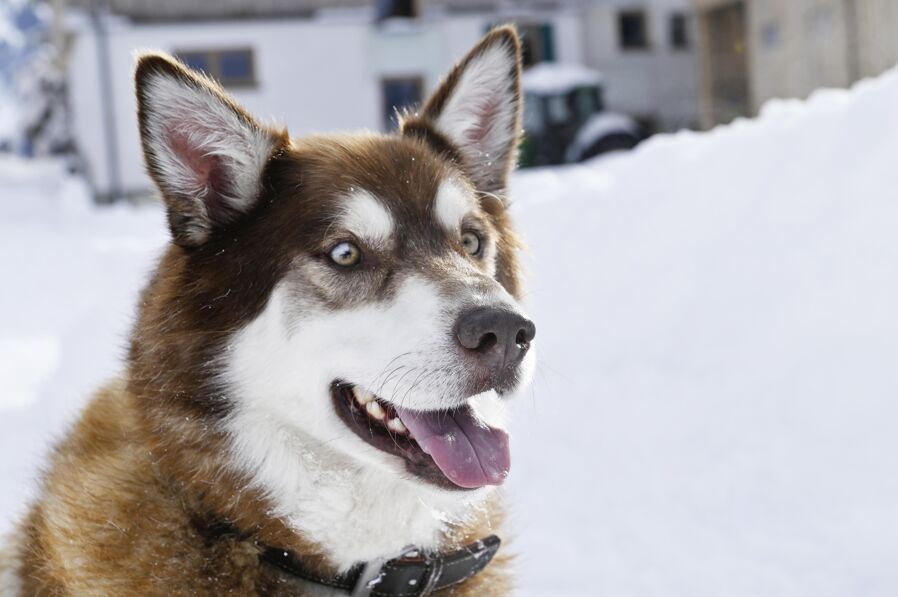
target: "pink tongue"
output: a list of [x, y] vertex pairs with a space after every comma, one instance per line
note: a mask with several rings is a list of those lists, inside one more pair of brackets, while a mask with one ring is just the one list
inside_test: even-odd
[[423, 450], [431, 456], [444, 475], [457, 485], [466, 488], [477, 488], [486, 485], [499, 485], [503, 483], [510, 468], [510, 456], [507, 432], [491, 427], [476, 418], [468, 405], [448, 412], [422, 412], [396, 408], [400, 419]]

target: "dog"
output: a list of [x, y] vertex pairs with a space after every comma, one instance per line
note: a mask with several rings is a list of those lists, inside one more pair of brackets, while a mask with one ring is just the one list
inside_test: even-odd
[[498, 547], [504, 537], [500, 489], [510, 469], [505, 404], [528, 384], [534, 367], [535, 326], [521, 307], [520, 243], [508, 214], [507, 182], [515, 161], [521, 126], [521, 44], [512, 26], [491, 30], [448, 74], [418, 111], [400, 113], [397, 132], [289, 137], [286, 131], [259, 123], [210, 79], [157, 52], [139, 55], [135, 73], [139, 125], [146, 166], [165, 203], [172, 238], [140, 298], [123, 377], [100, 390], [53, 454], [37, 499], [8, 543], [3, 573], [8, 593], [27, 595], [506, 595], [511, 589], [510, 555]]

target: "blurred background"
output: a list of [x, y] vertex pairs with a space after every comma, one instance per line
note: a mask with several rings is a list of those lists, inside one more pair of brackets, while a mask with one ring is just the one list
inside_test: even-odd
[[396, 109], [422, 102], [446, 70], [494, 24], [514, 22], [523, 36], [525, 109], [520, 168], [511, 181], [512, 213], [528, 246], [526, 303], [537, 324], [540, 362], [532, 394], [513, 406], [513, 472], [508, 484], [520, 596], [846, 597], [898, 595], [898, 200], [898, 0], [0, 0], [0, 535], [14, 524], [34, 490], [47, 452], [97, 386], [119, 372], [136, 299], [168, 237], [163, 214], [142, 166], [133, 93], [134, 52], [161, 49], [218, 79], [253, 115], [288, 126], [293, 135], [351, 129], [392, 130]]
[[216, 78], [253, 112], [286, 125], [296, 134], [345, 129], [390, 130], [395, 124], [395, 109], [419, 103], [435, 85], [440, 75], [492, 25], [514, 22], [524, 37], [527, 102], [523, 167], [578, 162], [606, 152], [630, 148], [652, 134], [686, 128], [703, 129], [755, 114], [769, 98], [805, 97], [818, 87], [845, 87], [862, 78], [879, 74], [898, 60], [898, 5], [890, 0], [442, 0], [45, 0], [2, 0], [0, 20], [0, 149], [23, 156], [62, 155], [88, 180], [96, 197], [103, 200], [140, 195], [150, 188], [139, 153], [131, 78], [135, 50], [162, 49]]

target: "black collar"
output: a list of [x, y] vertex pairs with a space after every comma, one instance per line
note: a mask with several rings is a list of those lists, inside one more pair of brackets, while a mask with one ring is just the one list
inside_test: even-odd
[[347, 572], [336, 576], [324, 578], [308, 569], [297, 555], [289, 551], [272, 547], [266, 548], [260, 556], [264, 561], [277, 567], [287, 573], [310, 582], [346, 591], [354, 597], [423, 597], [463, 582], [480, 572], [489, 564], [500, 545], [500, 539], [494, 534], [451, 553], [425, 553], [414, 548], [407, 548], [399, 557], [357, 564]]

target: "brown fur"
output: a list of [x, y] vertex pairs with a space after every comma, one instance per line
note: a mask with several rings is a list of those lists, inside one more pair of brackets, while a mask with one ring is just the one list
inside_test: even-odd
[[[311, 542], [294, 534], [279, 521], [265, 516], [265, 500], [242, 487], [241, 481], [213, 470], [217, 459], [214, 444], [177, 458], [159, 458], [153, 447], [157, 433], [149, 428], [122, 382], [117, 382], [99, 393], [64, 442], [58, 446], [43, 485], [43, 498], [31, 511], [22, 529], [26, 545], [17, 553], [24, 595], [301, 595], [304, 587], [286, 582], [277, 570], [258, 561], [262, 545], [276, 545], [303, 555], [307, 562], [318, 561], [323, 573], [333, 573], [320, 558], [320, 550]], [[483, 573], [446, 595], [505, 595], [508, 587], [503, 568], [508, 556], [502, 553]], [[447, 547], [463, 545], [490, 533], [502, 516], [496, 509], [477, 524], [457, 530], [447, 538]], [[191, 474], [189, 483], [172, 477], [165, 464], [178, 461], [181, 468], [174, 475]], [[180, 431], [197, 433], [196, 424], [185, 421]], [[185, 466], [194, 458], [203, 458], [193, 466]]]
[[[298, 257], [320, 253], [334, 198], [354, 186], [365, 188], [392, 202], [391, 209], [407, 211], [420, 228], [399, 231], [405, 237], [422, 242], [445, 243], [444, 232], [428, 225], [430, 204], [438, 182], [448, 174], [470, 181], [469, 171], [438, 133], [429, 130], [426, 113], [446, 98], [441, 90], [419, 118], [405, 123], [405, 134], [312, 138], [290, 143], [283, 132], [271, 131], [277, 142], [263, 174], [262, 193], [248, 214], [226, 214], [202, 243], [183, 242], [183, 218], [170, 218], [174, 238], [141, 298], [137, 323], [131, 336], [126, 377], [99, 392], [53, 455], [39, 497], [19, 530], [10, 564], [21, 580], [23, 595], [304, 595], [310, 589], [287, 578], [258, 559], [264, 545], [291, 550], [326, 574], [335, 573], [314, 537], [302, 537], [270, 513], [270, 503], [227, 463], [226, 437], [218, 424], [230, 409], [226, 389], [215, 384], [214, 358], [225, 350], [230, 336], [260, 313], [274, 285], [294, 268]], [[481, 219], [498, 236], [497, 279], [515, 297], [520, 293], [517, 257], [518, 243], [502, 199], [505, 181], [488, 189], [471, 182], [483, 194]], [[445, 595], [506, 595], [510, 591], [507, 546], [483, 572]], [[473, 523], [447, 530], [442, 547], [449, 551], [499, 530], [503, 513], [496, 497]], [[159, 55], [142, 61], [137, 79], [156, 68], [182, 68]], [[490, 36], [505, 36], [518, 48], [517, 34], [505, 27]], [[172, 213], [181, 199], [163, 190]], [[193, 85], [213, 85], [200, 77], [188, 75]], [[387, 293], [388, 279], [371, 286]], [[513, 163], [513, 148], [506, 157], [506, 172]], [[148, 167], [153, 172], [152, 150], [148, 150]]]

